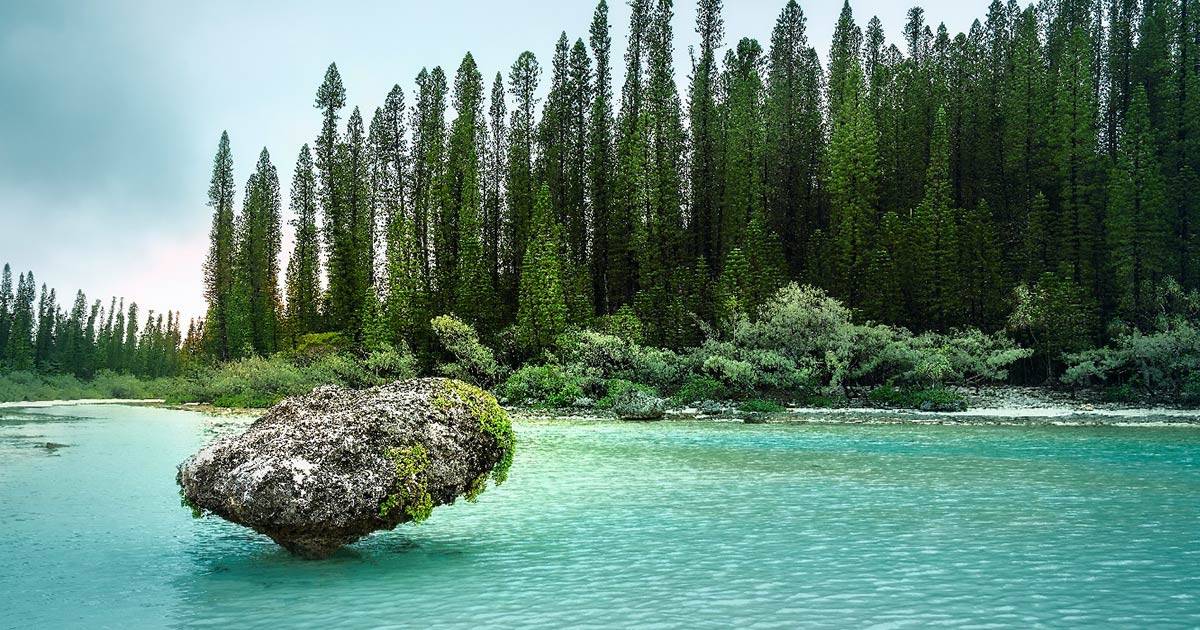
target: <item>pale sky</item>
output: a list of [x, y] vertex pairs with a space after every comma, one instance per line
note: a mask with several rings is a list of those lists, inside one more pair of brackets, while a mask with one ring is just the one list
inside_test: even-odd
[[[137, 300], [142, 308], [182, 310], [185, 318], [204, 314], [201, 268], [212, 214], [205, 201], [212, 158], [221, 130], [229, 130], [235, 158], [235, 178], [242, 187], [262, 147], [267, 147], [279, 169], [285, 212], [292, 168], [300, 146], [314, 139], [320, 123], [312, 100], [328, 63], [335, 60], [343, 77], [350, 107], [359, 106], [366, 120], [396, 82], [412, 105], [414, 78], [423, 66], [441, 65], [451, 79], [465, 51], [472, 51], [489, 88], [496, 70], [505, 71], [522, 50], [533, 50], [543, 67], [542, 92], [548, 82], [549, 61], [560, 32], [585, 40], [595, 4], [590, 0], [308, 2], [207, 0], [203, 2], [52, 0], [3, 0], [0, 4], [0, 263], [11, 262], [15, 273], [30, 269], [69, 303], [77, 288], [105, 303], [114, 295]], [[725, 2], [726, 46], [747, 35], [768, 46], [770, 32], [785, 0], [733, 0]], [[989, 0], [960, 0], [956, 2], [924, 2], [927, 20], [957, 33], [985, 15]], [[800, 2], [807, 18], [810, 43], [826, 56], [841, 2]], [[898, 40], [909, 2], [860, 0], [851, 3], [859, 26], [878, 14], [892, 42]], [[689, 71], [688, 46], [694, 44], [695, 3], [684, 0], [675, 8], [676, 77], [683, 88]], [[615, 91], [619, 97], [628, 9], [623, 0], [610, 0]], [[285, 234], [285, 257], [290, 248], [290, 234]]]

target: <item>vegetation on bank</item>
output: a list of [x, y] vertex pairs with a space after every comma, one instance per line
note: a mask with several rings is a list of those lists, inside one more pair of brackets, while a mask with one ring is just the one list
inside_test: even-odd
[[[987, 334], [974, 329], [915, 334], [905, 329], [856, 319], [852, 311], [820, 289], [792, 284], [778, 291], [752, 316], [739, 313], [719, 328], [708, 328], [705, 342], [679, 351], [645, 345], [637, 317], [627, 312], [599, 329], [576, 329], [558, 335], [539, 357], [521, 363], [504, 358], [519, 356], [512, 345], [482, 343], [474, 328], [452, 315], [439, 316], [430, 322], [437, 342], [431, 352], [435, 360], [423, 362], [405, 345], [376, 344], [364, 352], [338, 333], [305, 335], [295, 349], [222, 363], [189, 360], [179, 375], [153, 378], [103, 371], [87, 381], [71, 375], [12, 371], [0, 373], [0, 400], [95, 398], [161, 398], [173, 403], [205, 403], [221, 407], [260, 408], [327, 383], [360, 389], [423, 374], [450, 376], [488, 389], [509, 406], [608, 410], [625, 391], [635, 389], [668, 399], [677, 407], [732, 402], [743, 412], [779, 411], [789, 406], [832, 407], [855, 404], [936, 411], [964, 410], [967, 400], [952, 388], [1008, 382], [1013, 366], [1042, 359], [1004, 333]], [[1155, 297], [1160, 313], [1150, 333], [1130, 327], [1115, 332], [1113, 345], [1060, 356], [1065, 367], [1058, 386], [1099, 388], [1114, 403], [1150, 399], [1188, 405], [1200, 403], [1200, 294], [1172, 285]]]

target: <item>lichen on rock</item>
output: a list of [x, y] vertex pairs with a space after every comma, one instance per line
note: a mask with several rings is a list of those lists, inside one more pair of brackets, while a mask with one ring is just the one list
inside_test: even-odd
[[436, 506], [452, 503], [460, 496], [472, 501], [483, 491], [489, 476], [498, 484], [506, 480], [516, 442], [507, 416], [491, 395], [465, 383], [446, 379], [415, 379], [360, 391], [328, 386], [280, 402], [241, 434], [216, 440], [180, 465], [177, 478], [185, 505], [264, 533], [293, 554], [316, 559], [375, 531], [391, 529], [402, 523], [424, 521]]

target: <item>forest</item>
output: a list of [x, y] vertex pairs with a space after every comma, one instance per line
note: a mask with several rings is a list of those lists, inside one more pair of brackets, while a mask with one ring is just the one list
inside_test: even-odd
[[316, 353], [346, 354], [368, 382], [402, 374], [439, 372], [464, 376], [518, 400], [561, 402], [610, 396], [612, 387], [648, 387], [666, 395], [795, 398], [858, 384], [883, 392], [987, 381], [1105, 386], [1116, 395], [1200, 396], [1198, 314], [1200, 199], [1200, 18], [1194, 0], [1043, 0], [1027, 6], [995, 0], [966, 33], [951, 34], [919, 8], [910, 9], [901, 42], [888, 42], [877, 17], [861, 23], [846, 2], [826, 55], [808, 39], [803, 9], [793, 0], [783, 5], [768, 42], [726, 35], [721, 0], [699, 0], [689, 68], [674, 68], [673, 0], [632, 0], [625, 59], [613, 64], [608, 4], [599, 0], [588, 33], [560, 36], [548, 61], [526, 51], [488, 81], [469, 52], [451, 76], [440, 67], [422, 68], [408, 92], [394, 84], [372, 112], [351, 106], [336, 65], [330, 64], [315, 93], [314, 141], [299, 148], [287, 202], [295, 247], [283, 251], [284, 201], [276, 168], [266, 147], [241, 190], [235, 179], [230, 135], [220, 134], [207, 197], [213, 221], [204, 272], [208, 312], [182, 333], [178, 316], [151, 316], [139, 335], [136, 307], [87, 305], [81, 292], [67, 314], [45, 293], [33, 314], [33, 277], [22, 275], [14, 298], [8, 268], [0, 298], [0, 342], [9, 370], [53, 369], [86, 377], [100, 369], [158, 377], [256, 361], [305, 372]]

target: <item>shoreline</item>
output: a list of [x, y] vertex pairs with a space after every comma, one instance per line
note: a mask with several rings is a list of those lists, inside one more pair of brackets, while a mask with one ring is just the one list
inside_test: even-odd
[[[1200, 409], [1163, 406], [1138, 406], [1130, 404], [1096, 402], [1038, 388], [992, 387], [979, 390], [963, 391], [973, 406], [964, 411], [947, 412], [861, 406], [833, 407], [829, 408], [794, 406], [778, 412], [741, 412], [731, 400], [668, 409], [662, 420], [649, 422], [697, 422], [767, 424], [881, 425], [1020, 426], [1200, 427]], [[182, 411], [190, 411], [216, 417], [258, 417], [267, 409], [218, 407], [203, 403], [168, 404], [162, 399], [78, 399], [74, 400], [0, 402], [0, 409], [34, 409], [91, 405], [151, 406]], [[506, 406], [505, 410], [517, 420], [539, 422], [569, 421], [582, 422], [622, 422], [613, 412], [602, 410], [574, 408], [550, 409]]]
[[72, 406], [97, 405], [128, 405], [132, 406], [149, 405], [160, 405], [165, 404], [165, 399], [123, 399], [110, 398], [106, 399], [67, 399], [36, 401], [20, 401], [0, 402], [0, 409], [38, 408]]

